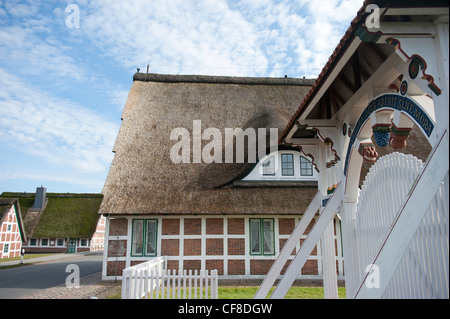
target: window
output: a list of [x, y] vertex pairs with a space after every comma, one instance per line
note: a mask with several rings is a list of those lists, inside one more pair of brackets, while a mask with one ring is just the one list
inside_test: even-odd
[[37, 239], [30, 239], [29, 246], [37, 246]]
[[150, 220], [137, 219], [132, 221], [132, 250], [131, 252], [132, 256], [156, 256], [157, 252], [157, 220], [150, 219]]
[[274, 219], [250, 219], [250, 254], [255, 255], [275, 255], [274, 227]]
[[64, 239], [57, 239], [56, 241], [56, 245], [59, 246], [64, 246]]
[[281, 154], [282, 176], [294, 176], [294, 165], [293, 154]]
[[3, 254], [4, 253], [8, 253], [9, 251], [9, 243], [5, 243], [4, 246]]
[[266, 176], [274, 176], [275, 174], [275, 156], [272, 156], [262, 163], [262, 174]]
[[313, 159], [295, 150], [281, 150], [267, 155], [261, 159], [253, 169], [241, 181], [287, 181], [291, 182], [304, 181], [317, 181], [318, 176], [315, 168], [314, 167]]
[[48, 239], [44, 238], [46, 239], [41, 239], [41, 246], [48, 246]]
[[7, 224], [7, 230], [5, 231], [10, 232], [12, 231], [12, 224]]
[[157, 221], [155, 220], [147, 220], [146, 223], [146, 255], [156, 255], [157, 251], [156, 252], [157, 236]]
[[86, 247], [87, 245], [88, 247], [87, 243], [87, 239], [80, 239], [80, 246]]
[[250, 254], [261, 254], [261, 247], [260, 224], [260, 220], [258, 219], [250, 219]]
[[313, 176], [313, 169], [312, 164], [309, 160], [302, 156], [300, 156], [300, 175], [303, 176]]

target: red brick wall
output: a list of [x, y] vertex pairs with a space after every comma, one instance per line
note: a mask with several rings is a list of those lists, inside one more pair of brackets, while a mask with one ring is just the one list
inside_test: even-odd
[[219, 235], [223, 234], [223, 218], [206, 218], [206, 234], [209, 235]]
[[218, 271], [218, 275], [223, 275], [224, 273], [224, 261], [222, 260], [206, 260], [205, 262], [205, 266], [206, 270], [212, 270], [216, 269]]
[[243, 260], [230, 260], [229, 258], [228, 263], [228, 274], [231, 275], [241, 275], [245, 274], [245, 261]]
[[223, 255], [224, 253], [224, 248], [223, 241], [225, 240], [221, 239], [207, 238], [206, 241], [206, 255]]
[[244, 225], [245, 219], [243, 218], [228, 218], [228, 228], [227, 233], [230, 234], [244, 235], [245, 233], [245, 223]]
[[128, 223], [128, 219], [122, 218], [118, 218], [120, 219], [111, 219], [109, 223], [109, 236], [125, 236], [127, 235]]
[[200, 218], [197, 218], [193, 219], [185, 219], [184, 222], [184, 234], [187, 235], [201, 235], [201, 220]]
[[294, 229], [295, 227], [295, 219], [293, 218], [279, 218], [278, 223], [279, 221], [279, 234], [282, 235], [290, 235]]
[[179, 239], [162, 239], [161, 242], [161, 255], [164, 256], [179, 256]]
[[275, 260], [250, 260], [250, 274], [253, 275], [263, 275], [267, 274], [274, 261]]
[[201, 255], [201, 239], [184, 239], [184, 256], [197, 256]]
[[245, 239], [237, 238], [228, 238], [228, 255], [244, 255], [245, 253]]
[[123, 268], [124, 270], [126, 265], [125, 261], [108, 261], [107, 264], [107, 268], [106, 275], [109, 276], [122, 276], [123, 270]]
[[179, 235], [180, 227], [180, 219], [162, 219], [162, 235]]
[[108, 257], [125, 257], [126, 255], [127, 241], [125, 240], [109, 240], [108, 245]]

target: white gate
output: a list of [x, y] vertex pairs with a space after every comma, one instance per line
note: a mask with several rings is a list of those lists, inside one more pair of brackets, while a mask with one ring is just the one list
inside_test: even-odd
[[122, 299], [214, 299], [218, 299], [218, 270], [213, 270], [188, 271], [184, 270], [166, 270], [166, 257], [158, 257], [146, 262], [124, 269], [122, 279]]
[[[381, 158], [372, 166], [361, 189], [358, 201], [354, 239], [357, 243], [358, 269], [359, 282], [363, 281], [366, 276], [366, 267], [371, 264], [379, 252], [394, 223], [398, 213], [423, 167], [422, 161], [413, 156], [399, 153], [392, 153]], [[408, 248], [383, 294], [382, 298], [449, 298], [449, 235], [448, 196], [449, 177], [448, 172], [429, 207]]]

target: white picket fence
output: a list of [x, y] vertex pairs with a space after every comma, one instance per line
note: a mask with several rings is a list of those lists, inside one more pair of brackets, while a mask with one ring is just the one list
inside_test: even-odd
[[166, 264], [164, 257], [159, 257], [149, 261], [127, 268], [123, 270], [122, 285], [122, 299], [218, 299], [218, 274], [217, 270], [204, 270], [196, 271], [189, 270], [189, 273], [185, 270], [170, 270], [164, 269]]
[[[366, 268], [374, 259], [379, 252], [384, 240], [388, 234], [399, 210], [421, 171], [424, 164], [418, 159], [411, 155], [406, 155], [399, 153], [392, 153], [381, 158], [372, 166], [362, 186], [359, 196], [355, 229], [355, 240], [357, 244], [358, 265], [359, 269], [358, 274], [361, 282], [366, 275]], [[447, 173], [427, 212], [415, 234], [382, 297], [387, 298], [449, 298], [449, 237], [448, 192], [449, 178]]]

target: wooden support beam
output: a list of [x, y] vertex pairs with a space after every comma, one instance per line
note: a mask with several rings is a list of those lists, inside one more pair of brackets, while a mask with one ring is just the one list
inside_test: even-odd
[[351, 92], [352, 95], [357, 91], [352, 83], [348, 80], [344, 74], [341, 74], [341, 76], [339, 78], [340, 81], [347, 90]]
[[277, 259], [273, 264], [254, 297], [254, 299], [265, 299], [269, 291], [280, 274], [282, 269], [291, 255], [292, 251], [296, 248], [297, 243], [299, 242], [301, 237], [304, 233], [307, 227], [318, 210], [320, 206], [322, 197], [320, 192], [317, 192], [313, 199], [289, 238], [283, 247]]
[[356, 51], [354, 55], [352, 57], [351, 63], [353, 71], [353, 80], [356, 91], [360, 88], [362, 84], [361, 77], [359, 60], [358, 51]]
[[365, 47], [367, 48], [368, 52], [370, 52], [375, 59], [381, 64], [385, 61], [387, 57], [385, 55], [377, 46], [376, 44], [371, 43], [367, 43]]
[[314, 247], [322, 236], [326, 228], [335, 216], [338, 207], [342, 199], [342, 191], [341, 182], [338, 185], [315, 224], [302, 244], [297, 254], [290, 264], [283, 277], [275, 289], [270, 298], [273, 299], [280, 299], [284, 298], [286, 294], [292, 285], [292, 284], [311, 253]]

